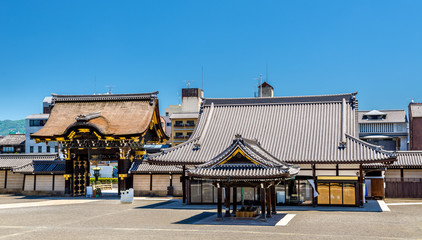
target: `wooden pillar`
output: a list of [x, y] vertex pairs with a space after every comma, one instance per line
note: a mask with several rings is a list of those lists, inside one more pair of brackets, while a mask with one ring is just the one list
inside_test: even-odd
[[266, 189], [265, 187], [266, 193], [266, 206], [267, 212], [266, 216], [267, 218], [271, 218], [272, 217], [271, 212], [271, 187], [267, 187]]
[[363, 189], [363, 169], [362, 164], [360, 164], [359, 175], [360, 173], [359, 182], [359, 204], [362, 208], [364, 203], [364, 202], [363, 198], [364, 200]]
[[218, 194], [217, 199], [217, 220], [222, 220], [222, 188], [221, 186], [217, 186], [217, 190]]
[[26, 174], [24, 174], [23, 184], [22, 189], [23, 192], [25, 190], [25, 188]]
[[36, 176], [38, 176], [34, 174], [34, 187], [33, 185], [34, 191], [36, 191]]
[[182, 198], [183, 198], [182, 202], [185, 203], [186, 203], [186, 182], [185, 177], [186, 167], [187, 166], [183, 165], [182, 170], [182, 196], [183, 194]]
[[276, 192], [276, 188], [274, 183], [271, 187], [271, 197], [272, 213], [273, 215], [277, 214], [276, 209], [277, 199]]
[[8, 170], [5, 170], [5, 175], [4, 186], [5, 190], [7, 187], [7, 174]]
[[225, 188], [225, 206], [226, 210], [225, 217], [229, 217], [231, 216], [230, 211], [230, 188], [231, 187], [227, 186]]
[[[314, 163], [312, 166], [312, 172], [313, 180], [315, 188], [315, 190], [317, 189], [316, 174], [316, 167]], [[313, 188], [312, 195], [312, 203], [313, 207], [316, 207], [317, 205], [317, 198], [314, 193], [314, 189]]]
[[191, 189], [189, 177], [188, 179], [187, 176], [185, 181], [186, 183], [186, 196], [187, 194], [186, 202], [187, 204], [191, 204]]
[[52, 191], [54, 191], [55, 185], [55, 176], [53, 173], [52, 178]]
[[266, 220], [265, 208], [266, 206], [265, 202], [266, 198], [266, 194], [265, 187], [263, 183], [261, 183], [260, 194], [261, 210], [261, 218], [262, 220]]
[[233, 187], [233, 207], [232, 214], [234, 214], [235, 216], [237, 209], [237, 187]]
[[405, 181], [404, 180], [404, 170], [402, 167], [400, 170], [400, 174], [401, 182]]
[[339, 176], [339, 164], [336, 164], [336, 176]]

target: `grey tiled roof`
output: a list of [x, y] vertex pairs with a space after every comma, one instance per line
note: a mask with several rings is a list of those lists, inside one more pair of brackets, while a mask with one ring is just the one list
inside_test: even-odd
[[0, 139], [0, 145], [19, 145], [24, 144], [25, 140], [25, 134], [8, 134], [10, 135], [6, 135], [4, 138]]
[[41, 173], [50, 174], [54, 173], [57, 174], [64, 174], [65, 172], [65, 161], [55, 160], [57, 161], [36, 160], [34, 160], [22, 166], [12, 168], [14, 173], [34, 173], [43, 174]]
[[406, 111], [404, 110], [378, 110], [381, 112], [386, 114], [386, 118], [384, 119], [378, 119], [374, 120], [370, 119], [363, 119], [364, 114], [371, 112], [369, 111], [358, 111], [358, 119], [359, 123], [405, 123], [407, 122]]
[[12, 169], [13, 167], [17, 167], [25, 165], [30, 163], [34, 160], [47, 160], [51, 161], [56, 159], [58, 158], [56, 154], [0, 154], [0, 169]]
[[[257, 141], [250, 140], [242, 138], [239, 134], [230, 146], [213, 159], [188, 171], [188, 176], [207, 178], [225, 179], [228, 177], [237, 179], [239, 178], [243, 179], [248, 178], [276, 178], [291, 177], [295, 175], [299, 172], [299, 168], [292, 165], [284, 163], [267, 152], [261, 147]], [[239, 152], [238, 155], [234, 155], [238, 149], [248, 156], [253, 162], [248, 159], [237, 162], [243, 157]]]
[[[354, 93], [347, 94], [299, 97], [254, 98], [244, 99], [205, 99], [198, 125], [190, 139], [186, 142], [157, 154], [150, 155], [149, 160], [155, 164], [177, 164], [198, 165], [212, 159], [224, 150], [232, 141], [234, 135], [239, 134], [248, 139], [259, 139], [261, 146], [278, 159], [290, 163], [350, 163], [381, 162], [394, 158], [393, 154], [358, 139], [357, 116], [357, 101]], [[342, 122], [343, 114], [343, 99], [345, 99], [344, 112], [344, 122]], [[345, 141], [345, 148], [339, 147], [341, 141]]]
[[398, 161], [396, 161], [390, 165], [385, 165], [381, 163], [365, 164], [364, 167], [367, 168], [381, 168], [385, 167], [390, 168], [422, 168], [422, 151], [398, 151], [397, 153], [396, 151], [397, 160]]
[[152, 165], [147, 163], [146, 161], [139, 160], [133, 162], [129, 171], [131, 173], [163, 173], [167, 174], [170, 173], [182, 173], [182, 168], [180, 167], [168, 165]]

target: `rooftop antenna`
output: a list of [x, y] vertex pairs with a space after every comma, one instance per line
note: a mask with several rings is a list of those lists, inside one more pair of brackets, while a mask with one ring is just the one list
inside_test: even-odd
[[112, 88], [116, 87], [114, 86], [109, 85], [104, 87], [108, 88], [108, 90], [107, 94], [112, 94]]
[[261, 87], [262, 83], [262, 74], [259, 74], [259, 78], [256, 78], [256, 80], [260, 80], [258, 82], [259, 86], [258, 84], [259, 92], [259, 97], [262, 97], [262, 85]]
[[186, 87], [189, 88], [190, 88], [190, 86], [193, 81], [194, 80], [185, 80], [186, 84]]

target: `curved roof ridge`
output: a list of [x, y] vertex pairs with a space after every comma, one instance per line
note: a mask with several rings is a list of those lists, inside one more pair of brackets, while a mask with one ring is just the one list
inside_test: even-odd
[[253, 97], [235, 98], [203, 98], [206, 100], [215, 100], [213, 99], [220, 100], [227, 100], [246, 99], [268, 99], [293, 98], [312, 97], [320, 97], [337, 96], [341, 96], [350, 95], [354, 96], [357, 95], [358, 92], [352, 92], [354, 93], [349, 93], [333, 94], [315, 95], [310, 95], [292, 96], [287, 96], [269, 97]]
[[119, 94], [103, 94], [81, 95], [66, 95], [52, 94], [53, 98], [53, 102], [68, 102], [89, 101], [102, 101], [123, 100], [149, 100], [157, 97], [158, 91], [154, 91], [156, 92], [145, 93], [141, 93]]
[[371, 144], [367, 142], [361, 140], [350, 135], [346, 133], [345, 132], [346, 137], [347, 137], [352, 140], [360, 144], [365, 145], [368, 147], [372, 148], [376, 151], [390, 156], [393, 157], [395, 156], [395, 152], [391, 151], [384, 150], [382, 147], [377, 145]]

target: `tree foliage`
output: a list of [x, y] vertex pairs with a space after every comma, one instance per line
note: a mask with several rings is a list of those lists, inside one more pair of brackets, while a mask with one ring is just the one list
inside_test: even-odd
[[4, 120], [0, 121], [0, 134], [1, 136], [5, 136], [9, 134], [10, 132], [15, 133], [25, 133], [25, 120]]

